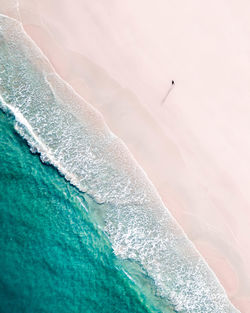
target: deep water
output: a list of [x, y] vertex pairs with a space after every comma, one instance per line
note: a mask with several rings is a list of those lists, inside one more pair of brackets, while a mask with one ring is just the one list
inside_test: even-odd
[[15, 133], [12, 120], [0, 110], [0, 219], [1, 223], [0, 244], [1, 249], [0, 260], [0, 311], [7, 313], [58, 312], [62, 313], [77, 312], [131, 312], [151, 312], [145, 298], [127, 277], [120, 266], [105, 235], [100, 231], [91, 217], [84, 195], [71, 185], [58, 173], [56, 169], [41, 162], [38, 155], [31, 154], [25, 141]]

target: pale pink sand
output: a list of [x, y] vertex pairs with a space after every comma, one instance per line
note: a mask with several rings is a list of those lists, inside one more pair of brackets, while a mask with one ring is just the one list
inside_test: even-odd
[[[101, 111], [110, 127], [127, 145], [157, 188], [163, 200], [214, 271], [226, 290], [232, 302], [243, 312], [250, 312], [250, 276], [249, 272], [250, 258], [250, 115], [250, 4], [246, 1], [187, 1], [157, 0], [153, 1], [137, 0], [116, 1], [46, 0], [41, 1], [21, 0], [19, 7], [19, 17], [23, 22], [25, 29], [47, 55], [59, 74], [65, 79], [85, 98]], [[160, 104], [173, 79], [176, 83], [164, 105]], [[18, 15], [8, 2], [8, 14]]]

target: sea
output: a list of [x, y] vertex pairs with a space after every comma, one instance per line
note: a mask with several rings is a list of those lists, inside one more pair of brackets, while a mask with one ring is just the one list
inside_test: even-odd
[[64, 81], [58, 76], [45, 56], [25, 32], [19, 22], [0, 14], [0, 218], [1, 222], [0, 245], [0, 312], [37, 312], [99, 312], [104, 312], [229, 313], [240, 312], [234, 308], [216, 277], [162, 202], [154, 187], [122, 141], [110, 131], [101, 114], [82, 98]]

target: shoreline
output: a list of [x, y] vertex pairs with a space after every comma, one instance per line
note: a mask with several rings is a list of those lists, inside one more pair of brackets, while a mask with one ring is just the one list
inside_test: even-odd
[[[184, 218], [183, 219], [184, 215], [177, 212], [176, 211], [174, 215], [176, 215], [178, 216], [178, 220], [182, 220], [182, 223], [180, 224], [188, 224]], [[172, 200], [169, 201], [169, 197], [167, 196], [166, 196], [163, 198], [164, 202], [168, 201], [172, 204], [177, 200], [178, 202], [178, 197], [172, 197]], [[143, 168], [147, 167], [147, 171], [146, 171], [148, 174], [148, 169], [150, 169], [150, 162], [153, 162], [151, 161], [149, 162], [144, 162], [144, 164]], [[168, 205], [168, 207], [172, 207], [172, 212], [171, 210], [169, 211], [173, 214], [173, 207], [180, 207], [180, 202], [178, 203], [177, 201], [177, 205]], [[182, 157], [181, 153], [180, 153], [177, 148], [177, 152], [175, 152], [174, 157], [176, 157], [176, 155], [179, 155], [179, 158], [181, 161]], [[143, 156], [137, 153], [135, 153], [136, 157], [137, 155], [136, 160], [143, 158], [141, 157]], [[136, 152], [136, 151], [135, 147], [134, 150], [132, 146], [128, 149], [131, 150]], [[186, 225], [186, 227], [191, 229], [192, 227], [191, 222], [190, 225]], [[174, 191], [173, 185], [169, 187], [170, 191], [172, 186], [172, 194]], [[152, 177], [153, 173], [149, 171], [149, 177]], [[202, 251], [204, 252], [202, 253], [206, 255], [206, 252]], [[59, 66], [60, 66], [58, 62], [57, 68]], [[159, 189], [159, 185], [157, 189], [158, 191]], [[235, 291], [233, 291], [233, 294], [235, 294]], [[34, 36], [35, 36], [34, 32], [33, 35]], [[155, 180], [154, 178], [153, 182], [154, 184], [154, 180]], [[141, 110], [140, 113], [138, 114], [141, 114]], [[173, 175], [176, 174], [175, 172]], [[181, 175], [181, 172], [180, 174], [177, 175]], [[91, 95], [92, 97], [94, 96], [92, 95]], [[117, 128], [119, 126], [118, 124]], [[105, 119], [106, 121], [106, 116]], [[132, 95], [131, 97], [133, 97]], [[132, 149], [130, 148], [132, 147]], [[139, 155], [139, 157], [137, 156]], [[139, 164], [141, 164], [140, 162]], [[145, 165], [146, 163], [146, 167]], [[194, 236], [195, 234], [192, 236]], [[232, 292], [231, 290], [230, 292]], [[62, 60], [61, 61], [62, 63]], [[52, 63], [53, 65], [53, 62]], [[126, 95], [127, 97], [127, 94]], [[155, 138], [154, 139], [155, 141]], [[133, 153], [134, 155], [134, 152]], [[183, 228], [183, 225], [182, 226]]]
[[[123, 142], [119, 139], [118, 144], [121, 150], [122, 151], [126, 151], [125, 155], [128, 162], [127, 166], [135, 169], [138, 168], [135, 178], [139, 178], [138, 186], [144, 185], [145, 191], [150, 197], [149, 203], [157, 205], [159, 201], [160, 216], [163, 220], [162, 226], [166, 224], [172, 228], [173, 228], [174, 233], [177, 238], [172, 237], [172, 241], [182, 239], [184, 243], [183, 247], [179, 245], [177, 248], [182, 253], [185, 251], [190, 253], [190, 255], [183, 255], [184, 259], [188, 259], [186, 261], [189, 267], [192, 266], [190, 262], [192, 258], [197, 259], [199, 266], [200, 270], [199, 274], [202, 276], [205, 275], [211, 284], [213, 289], [213, 284], [216, 283], [215, 288], [218, 289], [218, 294], [214, 295], [219, 296], [221, 301], [223, 300], [223, 305], [230, 306], [230, 309], [234, 309], [227, 297], [225, 291], [217, 278], [206, 262], [196, 249], [192, 242], [188, 238], [182, 229], [174, 218], [164, 205], [157, 191], [152, 183], [148, 178], [146, 174], [140, 165], [136, 161], [131, 153]], [[28, 142], [30, 146], [35, 148], [41, 156], [42, 161], [46, 157], [50, 162], [53, 165], [59, 169], [59, 171], [62, 171], [60, 163], [53, 157], [53, 153], [49, 151], [49, 155], [46, 154], [48, 149], [46, 146], [41, 148], [41, 142], [34, 132], [33, 134], [32, 126], [27, 122], [25, 118], [19, 110], [6, 103], [2, 98], [1, 100], [2, 104], [4, 108], [7, 107], [15, 116], [20, 123], [25, 125], [29, 132], [32, 138], [25, 136], [24, 137]], [[96, 120], [101, 121], [101, 132], [106, 131], [108, 137], [114, 137], [118, 139], [111, 131], [106, 124], [104, 119], [101, 117], [100, 113], [89, 104], [86, 103], [79, 95], [74, 92], [74, 96], [76, 96], [79, 100], [84, 102], [87, 106], [87, 111], [93, 111], [97, 115]], [[62, 87], [66, 86], [72, 93], [72, 87], [67, 83], [56, 73], [51, 65], [43, 62], [46, 67], [53, 71], [48, 73], [49, 75], [54, 74], [59, 83], [62, 83]], [[31, 38], [27, 36], [23, 28], [21, 23], [18, 23], [23, 33], [26, 38], [25, 39], [29, 44], [31, 43], [30, 49], [33, 49], [33, 43]], [[77, 184], [77, 181], [72, 181], [72, 175], [69, 176], [66, 172], [63, 171], [65, 178], [75, 185], [81, 190], [81, 186]], [[47, 58], [43, 54], [38, 46], [34, 46], [34, 50], [38, 56], [41, 55], [45, 58], [46, 62], [49, 62]], [[114, 247], [117, 255], [124, 259], [123, 251], [119, 251], [119, 246], [117, 251]], [[177, 295], [174, 298], [174, 303], [176, 300], [176, 304], [181, 307], [186, 305], [185, 303], [183, 304], [179, 303]], [[194, 291], [194, 296], [197, 297], [196, 291], [197, 287], [196, 282], [194, 284], [195, 290], [191, 289]], [[147, 214], [154, 214], [152, 208], [150, 208], [149, 212], [144, 211]], [[207, 281], [208, 285], [204, 285], [206, 295], [206, 289], [211, 287]], [[17, 21], [11, 18], [11, 20], [15, 25], [15, 29]], [[88, 195], [97, 197], [91, 193]], [[66, 96], [64, 92], [62, 99]], [[76, 98], [70, 101], [73, 101], [75, 100], [77, 104]], [[155, 284], [160, 283], [155, 280]], [[109, 202], [108, 197], [107, 199], [109, 204], [113, 204]], [[124, 166], [123, 162], [120, 168]], [[197, 302], [196, 298], [192, 299]], [[200, 305], [199, 301], [196, 305]], [[220, 303], [216, 304], [216, 305], [220, 306]], [[39, 70], [41, 66], [37, 68]], [[24, 124], [22, 121], [24, 118]], [[45, 151], [46, 155], [43, 155]], [[120, 199], [119, 201], [118, 201], [120, 206]], [[173, 276], [172, 279], [176, 279]], [[224, 309], [221, 306], [220, 309]], [[4, 18], [9, 17], [3, 16]], [[31, 57], [32, 54], [28, 56]], [[20, 135], [22, 135], [19, 130]], [[146, 199], [141, 199], [144, 201]], [[51, 91], [55, 91], [54, 89]]]
[[[146, 200], [143, 195], [142, 200], [134, 198], [132, 198], [132, 205], [134, 201], [135, 210], [138, 203], [136, 206], [137, 201], [141, 202], [140, 205], [144, 205], [144, 209], [142, 214], [138, 211], [139, 214], [137, 218], [139, 218], [138, 222], [143, 216], [147, 217], [151, 216], [149, 220], [153, 218], [152, 222], [156, 213], [152, 207], [156, 206], [159, 210], [161, 222], [156, 222], [160, 225], [159, 236], [163, 235], [163, 238], [161, 240], [165, 238], [163, 245], [160, 249], [164, 248], [164, 242], [169, 240], [168, 236], [171, 236], [171, 241], [168, 250], [171, 248], [175, 254], [178, 250], [178, 255], [180, 252], [180, 257], [188, 267], [189, 275], [193, 281], [192, 296], [195, 298], [189, 299], [187, 303], [182, 303], [182, 296], [178, 294], [180, 291], [176, 294], [174, 291], [172, 296], [174, 305], [176, 305], [180, 308], [185, 307], [189, 309], [189, 302], [194, 300], [195, 306], [201, 307], [199, 306], [203, 304], [199, 301], [200, 296], [200, 292], [197, 293], [197, 289], [200, 284], [202, 284], [202, 295], [207, 296], [209, 303], [207, 309], [211, 310], [212, 307], [216, 306], [219, 311], [223, 310], [224, 313], [224, 308], [236, 311], [228, 299], [224, 289], [215, 275], [211, 270], [206, 262], [196, 249], [192, 242], [188, 238], [187, 236], [174, 218], [164, 205], [157, 191], [150, 180], [148, 178], [146, 174], [139, 164], [136, 161], [131, 153], [127, 148], [125, 144], [119, 139], [117, 143], [117, 148], [121, 148], [121, 152], [126, 150], [125, 157], [128, 163], [125, 166], [125, 172], [123, 173], [124, 162], [122, 162], [121, 166], [116, 168], [118, 176], [118, 183], [121, 175], [121, 183], [124, 179], [123, 175], [129, 175], [128, 178], [131, 178], [132, 173], [128, 174], [128, 171], [130, 168], [134, 170], [138, 169], [135, 174], [134, 178], [139, 180], [135, 185], [131, 184], [132, 189], [137, 186], [138, 187], [143, 186], [145, 196], [150, 196], [150, 199]], [[48, 150], [48, 147], [40, 147], [41, 143], [40, 136], [36, 138], [36, 134], [33, 132], [32, 127], [19, 110], [6, 103], [2, 98], [2, 104], [4, 108], [6, 107], [11, 110], [18, 120], [23, 124], [22, 120], [24, 119], [24, 123], [30, 134], [28, 135], [24, 133], [22, 129], [18, 127], [16, 129], [28, 142], [31, 147], [35, 148], [37, 152], [41, 153], [41, 159], [44, 160], [44, 158], [61, 171], [62, 169], [61, 165], [54, 157], [52, 152], [47, 155], [46, 151]], [[126, 233], [121, 235], [119, 228], [117, 230], [113, 229], [115, 224], [111, 221], [106, 220], [106, 230], [109, 234], [112, 244], [116, 243], [113, 248], [117, 256], [119, 256], [122, 258], [132, 258], [133, 252], [133, 244], [134, 240], [132, 236], [132, 241], [130, 247], [132, 251], [127, 251], [126, 253], [127, 247], [124, 252], [122, 246], [119, 245], [119, 240], [120, 235], [127, 237]], [[88, 104], [78, 95], [74, 93], [77, 98], [71, 97], [71, 105], [75, 101], [77, 106], [78, 102], [77, 100], [83, 101], [87, 107], [83, 109], [89, 112], [91, 116], [93, 111], [97, 116], [93, 119], [101, 122], [101, 132], [105, 131], [107, 133], [106, 136], [111, 137], [118, 139], [109, 129], [104, 120], [99, 113]], [[43, 61], [42, 64], [45, 68], [50, 70], [49, 75], [54, 75], [60, 86], [61, 83], [64, 90], [66, 86], [66, 95], [64, 92], [61, 99], [63, 100], [67, 100], [67, 87], [72, 94], [72, 87], [63, 81], [49, 64], [47, 64], [48, 61], [45, 56], [45, 65]], [[23, 29], [22, 24], [17, 21], [12, 18], [11, 21], [14, 25], [15, 31], [19, 31], [19, 27], [22, 32], [21, 38], [26, 39], [23, 41], [27, 41], [28, 45], [27, 44], [28, 49], [25, 48], [28, 57], [31, 58], [33, 53], [29, 54], [29, 50], [33, 48], [32, 39], [27, 36]], [[155, 274], [152, 270], [150, 263], [148, 264], [149, 268], [146, 267], [148, 274], [154, 279], [156, 287], [162, 289], [163, 297], [168, 295], [164, 290], [165, 284], [157, 280], [158, 273], [155, 278]], [[115, 204], [114, 209], [118, 205], [118, 212], [113, 212], [114, 215], [117, 219], [117, 214], [119, 211], [119, 207], [122, 203], [120, 198], [116, 205], [116, 200], [112, 198], [112, 191], [111, 194], [107, 196], [109, 197], [102, 199], [110, 205]], [[72, 181], [72, 175], [69, 176], [66, 172], [63, 172], [65, 178], [75, 185], [82, 191], [82, 187], [78, 183], [78, 179]], [[44, 56], [41, 50], [36, 45], [34, 51], [36, 57]], [[216, 298], [220, 297], [219, 298], [221, 302], [214, 301], [213, 296], [210, 300], [210, 295], [208, 295], [208, 290], [212, 291], [214, 287], [215, 289], [213, 294]], [[155, 241], [154, 236], [151, 239], [147, 237], [146, 246], [151, 244]], [[87, 189], [86, 191], [90, 196], [94, 196], [96, 198], [95, 192]], [[193, 271], [195, 266], [198, 266], [197, 277], [193, 275]], [[145, 261], [144, 259], [145, 264], [138, 259], [142, 266], [146, 266], [148, 262], [147, 257]], [[207, 278], [206, 285], [200, 280], [203, 276]], [[36, 70], [42, 69], [40, 64], [37, 69], [37, 66], [34, 62]], [[167, 236], [167, 230], [169, 226], [173, 232], [172, 234], [170, 230]], [[45, 75], [46, 72], [42, 71], [44, 79], [49, 77]], [[177, 271], [176, 275], [180, 275], [178, 268], [173, 268]], [[178, 244], [179, 240], [182, 240], [183, 246]], [[141, 253], [144, 248], [140, 246], [139, 253]], [[9, 26], [7, 28], [8, 32], [10, 30], [13, 25]], [[170, 279], [174, 280], [179, 279], [174, 276]], [[24, 44], [23, 42], [19, 42], [19, 36], [18, 39], [18, 43], [15, 44]], [[135, 226], [134, 232], [137, 228], [137, 224]], [[70, 106], [71, 110], [76, 110]], [[133, 190], [131, 190], [128, 195], [129, 196]], [[159, 264], [161, 269], [163, 264]], [[164, 271], [161, 275], [165, 276]], [[8, 18], [7, 16], [3, 16], [4, 18]], [[127, 204], [131, 203], [127, 200]], [[158, 253], [161, 251], [156, 251], [154, 252]], [[180, 261], [177, 257], [176, 261]], [[113, 140], [111, 143], [113, 147]], [[186, 287], [184, 283], [183, 288]], [[112, 149], [113, 153], [116, 152]], [[115, 230], [114, 234], [111, 233]], [[17, 28], [17, 22], [19, 23]], [[100, 132], [97, 130], [97, 134]], [[124, 192], [124, 188], [121, 190]], [[134, 209], [133, 205], [131, 209]], [[125, 213], [125, 219], [126, 217], [126, 211]], [[118, 242], [115, 242], [117, 238]], [[53, 88], [52, 85], [49, 86]], [[56, 90], [53, 89], [52, 92]], [[138, 197], [136, 194], [134, 196]], [[151, 243], [152, 239], [154, 241]], [[161, 247], [161, 243], [159, 242], [159, 243]], [[123, 204], [126, 205], [126, 202]], [[144, 222], [144, 219], [141, 220]], [[142, 226], [145, 228], [145, 225]], [[166, 271], [166, 268], [163, 269]], [[32, 138], [29, 137], [31, 135]], [[142, 259], [146, 257], [142, 257]], [[59, 156], [60, 159], [60, 153]], [[130, 227], [129, 230], [130, 233]]]

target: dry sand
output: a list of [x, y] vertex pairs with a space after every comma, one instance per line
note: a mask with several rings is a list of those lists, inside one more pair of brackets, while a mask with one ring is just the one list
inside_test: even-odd
[[[243, 312], [250, 312], [250, 275], [249, 271], [250, 257], [250, 115], [250, 5], [247, 0], [215, 1], [132, 0], [120, 1], [45, 0], [41, 1], [19, 0], [19, 13], [15, 8], [15, 2], [0, 0], [1, 11], [21, 20], [25, 29], [48, 57], [58, 73], [73, 86], [77, 92], [101, 111], [112, 131], [122, 138], [155, 185], [166, 205], [214, 271], [226, 290], [232, 303]], [[174, 79], [176, 83], [162, 106], [161, 102]]]

